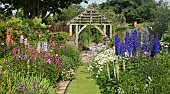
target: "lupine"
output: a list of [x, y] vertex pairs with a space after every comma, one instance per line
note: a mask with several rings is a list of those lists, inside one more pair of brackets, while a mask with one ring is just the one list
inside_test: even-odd
[[120, 37], [119, 39], [118, 34], [116, 34], [115, 37], [115, 53], [116, 55], [120, 55], [121, 54], [120, 49]]

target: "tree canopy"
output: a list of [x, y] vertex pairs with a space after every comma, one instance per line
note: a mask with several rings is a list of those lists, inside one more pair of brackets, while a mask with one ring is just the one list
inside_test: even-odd
[[12, 14], [12, 10], [16, 10], [23, 9], [25, 19], [26, 18], [33, 18], [41, 16], [42, 19], [45, 19], [49, 17], [50, 15], [51, 14], [60, 13], [61, 9], [66, 8], [67, 8], [71, 5], [74, 4], [78, 4], [82, 2], [88, 3], [87, 2], [87, 0], [1, 0], [0, 3], [1, 7], [0, 5], [0, 13], [6, 15]]
[[135, 21], [143, 22], [147, 20], [151, 20], [149, 19], [152, 18], [154, 16], [153, 11], [157, 10], [156, 9], [157, 3], [155, 0], [109, 0], [106, 2], [101, 4], [100, 7], [103, 8], [108, 7], [106, 8], [112, 7], [114, 12], [117, 14], [122, 14], [126, 17], [126, 21], [129, 23]]

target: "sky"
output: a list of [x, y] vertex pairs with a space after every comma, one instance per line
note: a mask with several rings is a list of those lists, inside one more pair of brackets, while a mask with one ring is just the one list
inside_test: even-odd
[[[89, 4], [94, 3], [100, 4], [100, 3], [108, 1], [106, 0], [89, 0], [87, 5], [86, 3], [81, 3], [81, 6], [85, 7], [86, 9], [88, 5]], [[170, 0], [164, 0], [169, 2], [170, 2]], [[155, 0], [158, 1], [160, 0]]]
[[81, 3], [81, 7], [82, 6], [86, 8], [88, 5], [88, 4], [95, 3], [99, 4], [103, 2], [106, 2], [108, 0], [89, 0], [87, 5], [86, 3]]

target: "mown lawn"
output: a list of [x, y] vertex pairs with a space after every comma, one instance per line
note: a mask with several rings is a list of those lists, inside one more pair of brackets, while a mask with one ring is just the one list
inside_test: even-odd
[[83, 64], [83, 65], [79, 67], [76, 73], [75, 78], [70, 84], [67, 90], [66, 94], [100, 94], [100, 90], [98, 86], [95, 82], [96, 81], [92, 79], [90, 74], [88, 73], [87, 68], [87, 64]]

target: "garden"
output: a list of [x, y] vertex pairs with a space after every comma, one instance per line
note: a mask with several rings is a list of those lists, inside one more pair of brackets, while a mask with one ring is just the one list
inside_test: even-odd
[[[25, 2], [21, 0], [16, 1], [4, 0], [0, 2], [0, 94], [170, 94], [170, 15], [170, 3], [163, 0], [152, 0], [148, 1], [144, 0], [108, 0], [100, 4], [94, 3], [89, 4], [89, 7], [92, 7], [97, 10], [103, 15], [113, 22], [111, 26], [105, 28], [107, 36], [103, 36], [100, 29], [102, 25], [98, 26], [98, 30], [91, 23], [82, 30], [78, 37], [78, 47], [76, 44], [76, 27], [72, 28], [74, 34], [70, 35], [68, 22], [73, 20], [73, 18], [79, 17], [82, 12], [87, 10], [80, 5], [81, 1], [87, 3], [89, 0], [47, 0], [38, 0]], [[63, 93], [57, 93], [59, 89], [58, 83], [68, 81], [69, 83]], [[81, 24], [79, 28], [83, 28]], [[86, 18], [87, 22], [90, 20]]]

